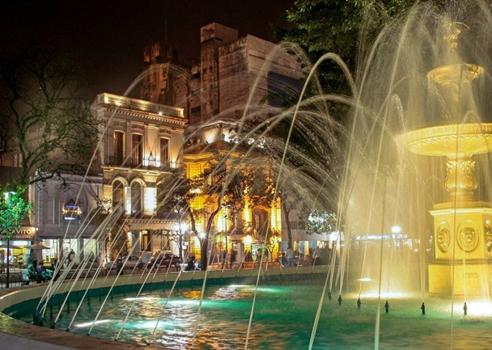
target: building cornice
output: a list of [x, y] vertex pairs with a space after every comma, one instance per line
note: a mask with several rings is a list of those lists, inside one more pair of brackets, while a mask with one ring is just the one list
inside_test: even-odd
[[184, 116], [184, 109], [151, 102], [143, 100], [130, 98], [112, 94], [104, 93], [97, 96], [91, 107], [94, 109], [104, 112], [104, 114], [116, 114], [152, 121], [156, 123], [166, 123], [178, 125], [183, 128], [188, 121]]

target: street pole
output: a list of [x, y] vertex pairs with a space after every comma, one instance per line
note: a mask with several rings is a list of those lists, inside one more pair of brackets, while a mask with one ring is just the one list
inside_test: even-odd
[[8, 235], [7, 236], [7, 260], [6, 277], [6, 288], [9, 288], [9, 274], [10, 256], [10, 239]]
[[179, 232], [179, 256], [181, 260], [182, 258], [182, 240], [181, 229], [181, 225], [180, 223]]

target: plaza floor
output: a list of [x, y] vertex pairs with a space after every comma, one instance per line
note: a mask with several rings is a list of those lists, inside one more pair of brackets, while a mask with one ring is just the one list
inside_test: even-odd
[[20, 337], [11, 335], [0, 331], [0, 344], [2, 344], [2, 349], [7, 350], [30, 350], [34, 349], [39, 350], [69, 350], [74, 348], [56, 345], [35, 340]]

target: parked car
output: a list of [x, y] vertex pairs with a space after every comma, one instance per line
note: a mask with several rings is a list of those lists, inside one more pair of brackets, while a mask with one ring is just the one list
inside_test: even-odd
[[[127, 269], [134, 269], [136, 265], [139, 269], [145, 267], [145, 263], [142, 258], [141, 260], [140, 258], [141, 257], [134, 255], [128, 257], [122, 255], [121, 260], [121, 264], [123, 264], [122, 268]], [[105, 268], [108, 269], [113, 269], [117, 268], [118, 260], [115, 262], [112, 261], [105, 263]]]
[[147, 265], [148, 268], [158, 268], [162, 267], [167, 268], [170, 266], [176, 268], [176, 269], [180, 268], [183, 261], [180, 257], [175, 255], [171, 253], [165, 253], [161, 254], [157, 254], [153, 256]]

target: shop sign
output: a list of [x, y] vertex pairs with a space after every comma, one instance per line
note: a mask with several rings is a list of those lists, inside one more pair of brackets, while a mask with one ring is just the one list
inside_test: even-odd
[[34, 240], [35, 232], [35, 228], [33, 227], [21, 227], [18, 232], [17, 234], [13, 235], [11, 239], [20, 240], [26, 240], [30, 241]]

